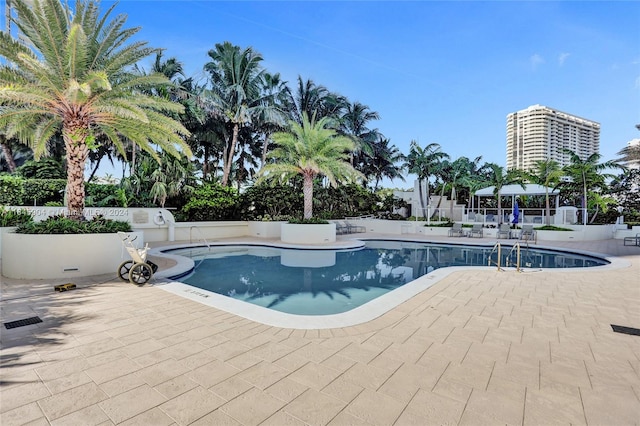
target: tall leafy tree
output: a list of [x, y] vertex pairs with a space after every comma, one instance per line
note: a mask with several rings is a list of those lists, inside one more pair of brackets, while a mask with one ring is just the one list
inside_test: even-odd
[[366, 105], [356, 102], [351, 103], [347, 103], [346, 110], [340, 119], [341, 125], [340, 129], [343, 134], [351, 138], [355, 144], [355, 148], [352, 154], [351, 163], [354, 164], [354, 159], [360, 155], [369, 156], [373, 153], [373, 145], [380, 135], [377, 129], [370, 129], [367, 124], [371, 121], [379, 119], [379, 114], [371, 109]]
[[627, 167], [640, 167], [640, 143], [638, 143], [633, 145], [629, 145], [616, 153], [621, 157], [615, 161], [624, 165]]
[[12, 64], [0, 66], [0, 128], [4, 128], [8, 137], [15, 135], [28, 142], [37, 158], [45, 154], [49, 139], [60, 131], [64, 139], [67, 165], [67, 196], [70, 217], [79, 219], [83, 217], [85, 193], [84, 188], [84, 168], [88, 152], [96, 144], [96, 135], [102, 134], [124, 154], [123, 140], [129, 139], [157, 158], [153, 143], [176, 157], [180, 155], [179, 149], [190, 157], [191, 152], [183, 138], [190, 134], [183, 125], [166, 115], [184, 110], [180, 104], [145, 94], [145, 89], [170, 84], [166, 77], [158, 74], [142, 76], [131, 71], [134, 65], [156, 51], [142, 41], [128, 42], [140, 28], [124, 28], [126, 15], [118, 15], [110, 20], [114, 5], [101, 17], [98, 2], [91, 0], [78, 0], [73, 9], [57, 0], [12, 0], [16, 13], [12, 20], [28, 42], [23, 44], [13, 40], [8, 34], [0, 33], [0, 55]]
[[441, 162], [449, 157], [446, 153], [442, 152], [439, 144], [435, 143], [431, 143], [422, 148], [417, 141], [412, 140], [410, 146], [410, 151], [406, 159], [405, 166], [409, 173], [417, 174], [419, 191], [419, 197], [421, 213], [423, 213], [425, 208], [425, 196], [423, 188], [426, 188], [426, 199], [429, 200], [429, 178], [434, 175], [435, 171], [438, 169]]
[[585, 159], [582, 158], [573, 151], [566, 149], [565, 153], [569, 155], [570, 163], [562, 169], [566, 175], [570, 178], [570, 182], [566, 182], [562, 184], [562, 188], [570, 192], [582, 194], [582, 199], [581, 206], [585, 210], [583, 214], [583, 224], [587, 224], [588, 219], [586, 210], [589, 206], [588, 195], [590, 190], [603, 190], [606, 186], [606, 178], [615, 178], [615, 176], [609, 173], [603, 173], [608, 169], [625, 169], [615, 161], [608, 161], [600, 163], [601, 155], [595, 152]]
[[348, 101], [344, 96], [331, 92], [324, 86], [317, 84], [310, 79], [304, 80], [298, 75], [297, 87], [290, 101], [289, 110], [292, 119], [302, 125], [304, 114], [308, 117], [313, 117], [317, 120], [327, 117], [329, 119], [327, 125], [336, 129], [339, 125], [339, 120], [344, 111], [347, 107]]
[[372, 146], [373, 151], [369, 158], [363, 158], [355, 167], [364, 174], [368, 181], [374, 181], [374, 191], [378, 190], [380, 181], [384, 178], [405, 180], [402, 171], [402, 167], [400, 163], [405, 160], [405, 157], [395, 145], [390, 145], [390, 139], [380, 135], [378, 140]]
[[337, 134], [335, 130], [328, 127], [328, 117], [316, 121], [312, 116], [311, 120], [304, 113], [302, 125], [291, 121], [291, 130], [287, 132], [278, 132], [273, 135], [274, 141], [277, 147], [269, 153], [268, 158], [275, 160], [263, 167], [259, 173], [258, 183], [265, 180], [271, 180], [279, 182], [285, 182], [300, 174], [303, 178], [304, 218], [309, 220], [313, 215], [313, 181], [318, 176], [325, 176], [333, 187], [337, 187], [339, 183], [349, 183], [364, 177], [349, 164], [350, 151], [355, 147], [351, 139]]
[[287, 123], [288, 108], [291, 104], [291, 93], [289, 88], [279, 73], [272, 74], [270, 73], [265, 73], [263, 90], [264, 94], [264, 102], [268, 103], [271, 107], [268, 114], [260, 115], [256, 126], [256, 131], [262, 135], [262, 142], [261, 165], [265, 165], [267, 154], [271, 140], [271, 136], [275, 131], [284, 131]]
[[222, 185], [228, 185], [229, 179], [241, 128], [252, 124], [260, 116], [264, 120], [270, 121], [280, 114], [270, 102], [265, 102], [264, 85], [265, 70], [261, 64], [263, 57], [250, 47], [243, 49], [228, 42], [216, 44], [215, 49], [210, 50], [208, 54], [212, 61], [205, 64], [204, 69], [209, 73], [211, 85], [208, 96], [212, 108], [212, 112], [231, 126], [232, 130], [223, 156], [224, 162]]
[[563, 174], [563, 172], [558, 162], [548, 159], [550, 160], [539, 160], [535, 162], [533, 170], [525, 174], [526, 178], [533, 183], [541, 185], [545, 187], [545, 191], [546, 225], [550, 225], [550, 210], [549, 187], [555, 188], [559, 184]]

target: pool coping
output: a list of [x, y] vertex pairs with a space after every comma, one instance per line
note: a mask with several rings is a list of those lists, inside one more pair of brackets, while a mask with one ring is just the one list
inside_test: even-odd
[[[296, 315], [277, 311], [188, 285], [169, 278], [188, 274], [196, 266], [193, 260], [182, 256], [166, 254], [162, 250], [195, 247], [203, 247], [203, 244], [186, 244], [182, 245], [159, 247], [149, 251], [151, 255], [168, 257], [176, 261], [176, 265], [158, 273], [154, 285], [168, 292], [241, 317], [267, 325], [284, 328], [299, 329], [328, 329], [352, 326], [368, 322], [381, 316], [452, 274], [459, 271], [477, 270], [496, 271], [496, 266], [458, 266], [439, 268], [347, 312], [327, 315]], [[390, 237], [368, 237], [346, 240], [340, 244], [320, 246], [294, 245], [275, 241], [265, 242], [229, 241], [210, 243], [209, 246], [226, 246], [235, 245], [314, 250], [344, 250], [362, 248], [367, 240], [404, 241], [414, 243], [429, 243], [449, 245], [478, 246], [488, 246], [479, 242], [467, 242], [463, 243], [421, 240], [388, 236]], [[631, 267], [631, 262], [620, 258], [582, 250], [561, 248], [536, 244], [534, 248], [578, 254], [607, 260], [610, 264], [588, 268], [599, 271]], [[531, 268], [519, 273], [532, 273], [540, 271], [551, 272], [583, 272], [583, 268]], [[515, 268], [502, 268], [503, 270], [515, 272]], [[511, 244], [505, 242], [504, 246], [512, 247], [516, 242]]]

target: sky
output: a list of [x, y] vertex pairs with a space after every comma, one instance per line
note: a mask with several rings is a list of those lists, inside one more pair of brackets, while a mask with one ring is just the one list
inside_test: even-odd
[[[114, 12], [128, 14], [127, 26], [141, 26], [137, 39], [148, 41], [151, 47], [165, 48], [165, 57], [174, 57], [184, 64], [187, 76], [206, 78], [202, 69], [216, 43], [228, 41], [243, 48], [250, 47], [262, 54], [264, 67], [271, 73], [279, 72], [293, 89], [299, 76], [368, 106], [382, 117], [369, 125], [376, 128], [406, 155], [412, 139], [422, 144], [437, 143], [454, 159], [463, 155], [506, 166], [506, 114], [540, 104], [601, 123], [600, 152], [605, 160], [614, 159], [627, 142], [640, 136], [635, 124], [640, 124], [640, 2], [632, 1], [285, 1], [160, 1], [120, 0]], [[385, 186], [410, 187], [412, 179], [406, 182], [396, 181]], [[101, 4], [105, 8], [114, 2], [103, 0]], [[150, 69], [152, 58], [144, 66]]]

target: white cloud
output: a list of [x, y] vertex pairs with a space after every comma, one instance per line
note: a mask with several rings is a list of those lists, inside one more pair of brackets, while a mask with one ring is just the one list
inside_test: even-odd
[[561, 53], [558, 58], [559, 66], [563, 66], [566, 60], [570, 55], [570, 53]]
[[535, 69], [540, 65], [545, 63], [545, 62], [544, 58], [540, 55], [536, 53], [530, 57], [530, 62], [532, 66], [533, 69]]

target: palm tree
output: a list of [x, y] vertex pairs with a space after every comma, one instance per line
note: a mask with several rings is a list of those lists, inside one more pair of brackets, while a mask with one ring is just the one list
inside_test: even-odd
[[494, 194], [497, 200], [497, 214], [501, 223], [503, 217], [502, 213], [501, 196], [502, 188], [507, 185], [518, 183], [525, 190], [525, 185], [522, 181], [522, 174], [519, 170], [511, 169], [506, 171], [503, 167], [493, 163], [488, 163], [489, 173], [487, 183], [490, 186], [494, 186]]
[[204, 68], [210, 75], [211, 87], [208, 93], [214, 114], [232, 126], [231, 136], [223, 155], [224, 164], [223, 169], [222, 186], [228, 185], [232, 165], [235, 154], [240, 128], [251, 124], [259, 114], [268, 114], [270, 106], [262, 102], [262, 90], [265, 70], [261, 66], [262, 56], [250, 47], [242, 50], [229, 42], [217, 43], [214, 49], [210, 50], [208, 54], [212, 61], [205, 64]]
[[[410, 150], [409, 154], [406, 158], [405, 166], [409, 173], [417, 174], [418, 180], [420, 208], [423, 215], [425, 207], [423, 189], [426, 185], [426, 199], [429, 200], [429, 179], [434, 173], [441, 161], [449, 157], [448, 155], [440, 150], [440, 145], [436, 143], [430, 143], [423, 148], [419, 146], [418, 141], [412, 140], [410, 146]], [[416, 212], [416, 217], [419, 215]]]
[[110, 16], [115, 6], [110, 7], [104, 15], [100, 16], [98, 2], [91, 0], [78, 0], [73, 8], [56, 0], [15, 0], [11, 3], [17, 12], [13, 21], [28, 42], [22, 43], [15, 41], [6, 33], [0, 34], [0, 54], [12, 64], [0, 66], [0, 102], [3, 106], [0, 118], [0, 128], [5, 129], [7, 137], [18, 136], [33, 148], [35, 159], [46, 153], [48, 140], [60, 130], [65, 144], [67, 168], [67, 193], [69, 216], [78, 220], [83, 217], [85, 195], [84, 186], [84, 169], [88, 151], [94, 147], [97, 135], [105, 135], [107, 142], [115, 145], [124, 154], [123, 140], [130, 140], [157, 158], [153, 143], [176, 157], [180, 155], [178, 148], [190, 157], [191, 151], [182, 138], [190, 134], [185, 127], [165, 114], [182, 112], [183, 107], [166, 99], [147, 96], [143, 89], [171, 84], [166, 77], [157, 74], [142, 76], [130, 70], [136, 64], [156, 51], [140, 41], [127, 44], [128, 40], [138, 32], [138, 28], [124, 29], [126, 15], [119, 15], [110, 21]]
[[600, 164], [601, 155], [597, 153], [592, 154], [584, 160], [577, 154], [569, 149], [565, 149], [564, 152], [569, 155], [570, 164], [564, 167], [564, 172], [572, 181], [563, 183], [563, 187], [573, 192], [582, 193], [582, 201], [581, 205], [584, 210], [583, 217], [583, 225], [587, 224], [588, 193], [590, 189], [602, 188], [606, 187], [605, 178], [615, 178], [613, 174], [602, 173], [603, 170], [610, 169], [625, 169], [615, 161], [608, 161]]
[[355, 167], [362, 172], [367, 179], [375, 178], [374, 191], [377, 191], [380, 181], [384, 178], [405, 180], [402, 174], [402, 167], [397, 165], [406, 158], [395, 145], [390, 145], [390, 139], [380, 135], [378, 140], [372, 145], [373, 151], [370, 157], [355, 165]]
[[617, 152], [617, 155], [622, 156], [618, 159], [614, 161], [623, 164], [627, 167], [636, 167], [640, 166], [640, 143], [635, 143], [637, 144], [629, 145]]
[[348, 103], [346, 110], [340, 119], [341, 125], [340, 130], [342, 134], [351, 138], [355, 144], [355, 148], [352, 154], [351, 162], [353, 166], [355, 158], [363, 153], [369, 157], [373, 152], [373, 145], [380, 135], [377, 129], [369, 129], [367, 126], [368, 122], [379, 119], [379, 115], [376, 111], [371, 111], [368, 106], [355, 101], [354, 103]]
[[348, 102], [345, 97], [335, 93], [330, 92], [326, 87], [317, 84], [310, 79], [303, 81], [302, 77], [298, 76], [298, 81], [297, 90], [290, 100], [289, 110], [291, 119], [301, 124], [305, 114], [309, 117], [314, 117], [319, 120], [325, 117], [329, 118], [328, 126], [334, 128], [339, 125], [339, 119], [345, 109], [347, 108]]
[[450, 209], [449, 216], [452, 220], [453, 218], [454, 203], [457, 202], [458, 193], [455, 189], [459, 186], [464, 186], [467, 182], [477, 164], [481, 159], [481, 157], [477, 157], [473, 162], [465, 156], [455, 159], [450, 165], [449, 180], [448, 182], [451, 187], [450, 203]]
[[551, 185], [554, 189], [559, 184], [563, 174], [563, 172], [558, 162], [554, 160], [549, 159], [547, 160], [539, 160], [535, 162], [533, 171], [525, 173], [525, 177], [533, 183], [541, 185], [545, 187], [545, 198], [546, 218], [545, 222], [547, 226], [550, 225], [550, 209], [549, 192], [548, 190]]
[[265, 73], [263, 90], [264, 94], [264, 102], [267, 102], [273, 107], [268, 110], [269, 114], [260, 117], [255, 127], [257, 132], [262, 134], [263, 141], [261, 157], [261, 165], [266, 164], [266, 158], [272, 134], [276, 131], [280, 131], [285, 130], [286, 122], [291, 96], [290, 90], [286, 83], [281, 77], [279, 73], [272, 74], [270, 73]]
[[321, 175], [325, 176], [333, 187], [337, 187], [338, 183], [355, 181], [364, 177], [348, 163], [350, 152], [354, 147], [353, 141], [346, 137], [338, 135], [334, 129], [328, 128], [328, 117], [316, 121], [314, 117], [310, 120], [304, 113], [302, 125], [292, 121], [290, 131], [274, 133], [273, 138], [277, 147], [269, 153], [268, 158], [275, 160], [261, 169], [257, 183], [267, 180], [285, 182], [297, 175], [302, 175], [303, 179], [304, 213], [304, 219], [310, 219], [313, 214], [313, 184], [314, 178]]

